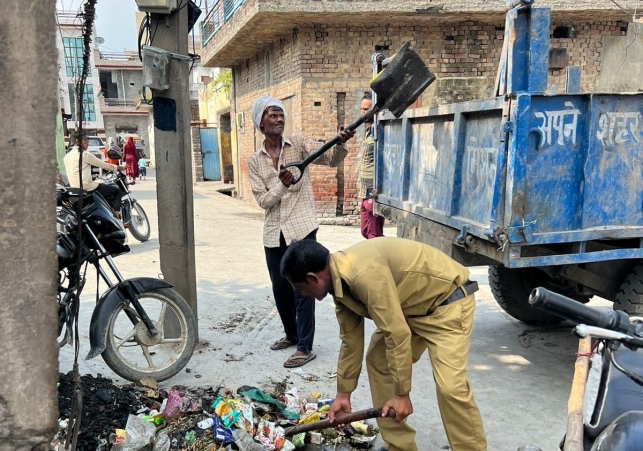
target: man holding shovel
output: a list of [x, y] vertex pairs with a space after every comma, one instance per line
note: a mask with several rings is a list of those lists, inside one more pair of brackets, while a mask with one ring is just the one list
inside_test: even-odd
[[[275, 351], [297, 345], [297, 351], [288, 358], [283, 365], [288, 368], [300, 367], [317, 357], [312, 351], [315, 328], [313, 298], [295, 293], [291, 285], [280, 275], [280, 262], [289, 244], [295, 240], [316, 240], [318, 225], [309, 171], [300, 172], [296, 169], [284, 169], [284, 165], [303, 160], [317, 150], [320, 144], [310, 139], [296, 136], [283, 137], [286, 116], [283, 105], [278, 99], [263, 95], [252, 106], [252, 117], [254, 125], [265, 137], [262, 146], [248, 158], [248, 173], [252, 192], [259, 206], [265, 210], [263, 239], [266, 259], [276, 305], [283, 325], [285, 336], [272, 344], [271, 349]], [[345, 158], [347, 151], [342, 145], [355, 134], [351, 131], [339, 131], [338, 144], [315, 160], [314, 163], [335, 167]], [[301, 178], [300, 183], [293, 183], [295, 177]]]
[[441, 252], [425, 244], [398, 238], [379, 238], [359, 243], [345, 250], [332, 254], [320, 244], [305, 240], [292, 243], [282, 259], [281, 273], [300, 294], [322, 299], [330, 293], [334, 298], [340, 330], [341, 345], [337, 371], [337, 393], [329, 414], [332, 422], [336, 416], [351, 412], [350, 394], [357, 388], [364, 351], [364, 317], [373, 320], [377, 328], [371, 338], [366, 357], [368, 375], [374, 408], [383, 407], [381, 416], [387, 416], [389, 409], [395, 410], [395, 420], [380, 418], [378, 423], [387, 451], [418, 451], [414, 441], [415, 431], [403, 420], [414, 411], [410, 398], [412, 366], [428, 348], [436, 387], [439, 410], [452, 451], [486, 451], [487, 445], [480, 415], [467, 379], [467, 360], [475, 306], [473, 293], [478, 290], [477, 283], [468, 281], [468, 270]]

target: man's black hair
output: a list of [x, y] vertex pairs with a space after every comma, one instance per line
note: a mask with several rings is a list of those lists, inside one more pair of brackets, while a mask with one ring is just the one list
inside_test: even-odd
[[77, 143], [82, 141], [85, 138], [87, 138], [87, 134], [84, 132], [77, 130], [72, 133], [72, 145], [76, 145]]
[[366, 92], [365, 92], [362, 100], [371, 100], [372, 102], [372, 92], [370, 91]]
[[300, 283], [306, 281], [306, 274], [311, 273], [317, 273], [322, 271], [327, 267], [330, 252], [324, 246], [313, 240], [305, 239], [306, 240], [293, 241], [286, 251], [282, 259], [280, 268], [282, 277], [287, 279], [293, 283]]

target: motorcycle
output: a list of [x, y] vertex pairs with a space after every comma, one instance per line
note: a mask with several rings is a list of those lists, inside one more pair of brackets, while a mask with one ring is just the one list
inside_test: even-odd
[[[57, 235], [57, 248], [59, 267], [58, 294], [58, 342], [60, 347], [73, 343], [73, 333], [82, 291], [85, 285], [88, 265], [94, 266], [98, 277], [104, 281], [108, 287], [95, 304], [89, 328], [90, 350], [86, 359], [92, 359], [101, 355], [108, 366], [117, 374], [125, 379], [137, 382], [147, 376], [162, 381], [172, 377], [184, 368], [193, 354], [196, 343], [197, 323], [193, 311], [184, 299], [174, 290], [171, 284], [159, 279], [143, 277], [124, 279], [114, 263], [113, 257], [129, 252], [125, 230], [105, 199], [97, 192], [82, 192], [78, 189], [57, 185], [57, 206], [61, 211], [57, 218], [60, 230]], [[117, 281], [113, 282], [103, 266], [104, 261]], [[75, 210], [82, 195], [82, 210], [79, 216]]]
[[136, 239], [141, 242], [145, 242], [149, 239], [151, 231], [149, 221], [145, 212], [137, 200], [130, 195], [129, 186], [135, 184], [135, 181], [127, 183], [127, 178], [125, 174], [120, 172], [110, 174], [104, 177], [105, 181], [116, 184], [122, 192], [121, 205], [121, 218], [125, 226]]
[[[119, 171], [118, 173], [112, 173], [102, 178], [105, 182], [116, 184], [122, 193], [121, 202], [121, 219], [126, 228], [128, 228], [133, 237], [141, 242], [147, 241], [150, 237], [151, 230], [149, 220], [143, 208], [137, 200], [132, 197], [128, 187], [135, 184], [135, 181], [127, 182], [127, 178], [125, 174]], [[69, 187], [68, 179], [65, 173], [59, 172], [63, 187]]]
[[[567, 297], [540, 287], [531, 292], [529, 303], [533, 307], [576, 323], [574, 331], [581, 340], [572, 390], [568, 406], [569, 414], [567, 432], [559, 448], [565, 451], [635, 451], [643, 448], [643, 397], [641, 396], [643, 381], [643, 318], [630, 317], [623, 311], [603, 311], [591, 308]], [[536, 446], [527, 445], [517, 451], [541, 451]], [[590, 338], [595, 338], [594, 344], [590, 347]], [[588, 374], [586, 367], [591, 363]]]

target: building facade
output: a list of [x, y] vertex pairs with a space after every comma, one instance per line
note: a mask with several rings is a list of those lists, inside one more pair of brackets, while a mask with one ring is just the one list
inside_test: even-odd
[[[395, 2], [372, 0], [345, 1], [305, 0], [286, 2], [278, 0], [218, 0], [202, 24], [203, 48], [202, 59], [207, 66], [231, 67], [233, 71], [231, 116], [237, 137], [239, 179], [236, 184], [240, 197], [254, 203], [247, 177], [246, 160], [260, 145], [262, 137], [252, 126], [250, 111], [254, 99], [267, 93], [284, 101], [289, 118], [290, 132], [322, 140], [332, 139], [339, 127], [359, 117], [359, 104], [372, 76], [371, 54], [378, 52], [390, 56], [408, 40], [438, 78], [414, 106], [427, 106], [493, 96], [493, 89], [504, 37], [504, 3], [479, 0], [402, 0]], [[582, 91], [596, 91], [605, 51], [603, 44], [605, 38], [625, 36], [632, 18], [609, 2], [538, 0], [538, 6], [552, 7], [551, 48], [557, 50], [556, 57], [550, 60], [549, 91], [557, 92], [565, 89], [567, 66], [582, 66]], [[311, 166], [311, 172], [318, 215], [333, 222], [355, 222], [358, 205], [356, 178], [357, 157], [362, 139], [360, 130], [357, 140], [351, 143], [349, 156], [338, 169]], [[624, 9], [634, 11], [638, 2], [632, 0], [618, 2]]]
[[[58, 51], [58, 68], [60, 105], [66, 114], [71, 114], [71, 119], [67, 125], [69, 131], [77, 128], [79, 119], [76, 114], [78, 97], [75, 87], [77, 79], [81, 73], [83, 65], [83, 49], [82, 30], [77, 25], [78, 21], [76, 12], [60, 10], [56, 12], [59, 31], [56, 36], [56, 44]], [[98, 70], [95, 65], [94, 55], [97, 51], [92, 43], [90, 62], [91, 67], [84, 90], [83, 97], [85, 116], [84, 129], [91, 135], [104, 135], [104, 123], [102, 114], [97, 98], [100, 91], [100, 83]], [[93, 42], [97, 41], [94, 34]]]
[[153, 154], [150, 144], [150, 133], [153, 133], [153, 119], [151, 113], [151, 106], [145, 103], [145, 99], [151, 99], [151, 92], [144, 89], [142, 84], [143, 74], [142, 65], [136, 51], [116, 52], [109, 52], [95, 51], [95, 65], [99, 74], [101, 90], [99, 104], [104, 120], [104, 132], [106, 138], [130, 135], [138, 135], [145, 154], [148, 158]]

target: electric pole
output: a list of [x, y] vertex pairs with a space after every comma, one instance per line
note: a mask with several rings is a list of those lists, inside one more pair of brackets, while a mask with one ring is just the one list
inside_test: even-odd
[[[196, 273], [195, 262], [192, 166], [190, 128], [189, 73], [190, 61], [170, 58], [169, 69], [169, 89], [161, 91], [153, 91], [153, 106], [158, 218], [161, 270], [166, 281], [175, 285], [175, 289], [184, 297], [197, 317]], [[166, 51], [183, 55], [188, 55], [188, 6], [183, 6], [169, 15], [153, 14], [150, 28], [155, 31], [152, 45]]]

